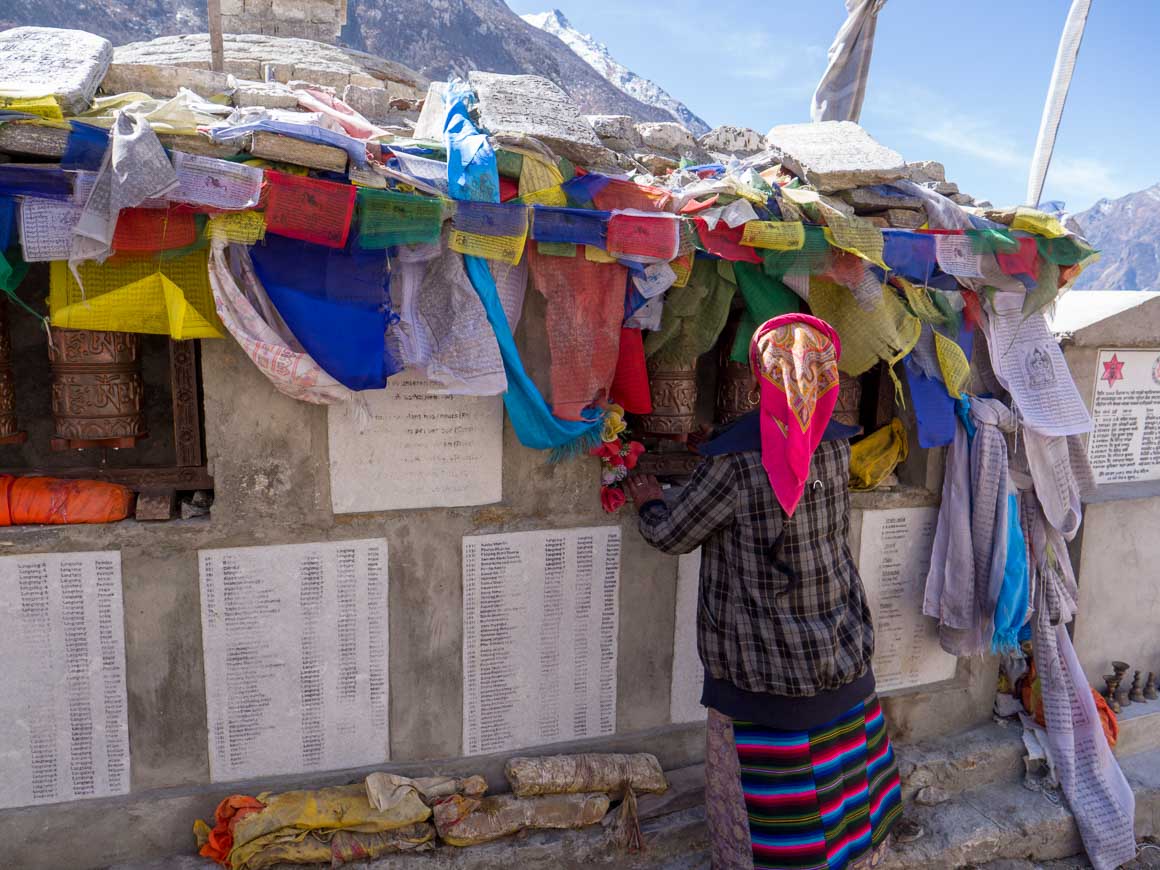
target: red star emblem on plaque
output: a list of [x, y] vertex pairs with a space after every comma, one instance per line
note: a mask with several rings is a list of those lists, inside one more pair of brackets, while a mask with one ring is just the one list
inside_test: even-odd
[[1118, 356], [1115, 353], [1109, 361], [1103, 363], [1104, 370], [1101, 379], [1108, 383], [1109, 387], [1113, 387], [1117, 381], [1124, 379], [1123, 371], [1125, 363], [1118, 360]]

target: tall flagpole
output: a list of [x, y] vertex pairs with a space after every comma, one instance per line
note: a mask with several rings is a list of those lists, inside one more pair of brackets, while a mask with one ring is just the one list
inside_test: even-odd
[[1062, 115], [1092, 0], [1073, 0], [1062, 34], [1048, 91], [1029, 174], [1025, 205], [1037, 207], [1041, 198], [1046, 176], [1051, 160]]

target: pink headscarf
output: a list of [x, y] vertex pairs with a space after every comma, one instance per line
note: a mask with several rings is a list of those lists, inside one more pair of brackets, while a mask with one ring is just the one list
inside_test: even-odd
[[760, 386], [760, 425], [763, 463], [776, 497], [787, 514], [792, 515], [804, 491], [812, 456], [821, 440], [838, 398], [838, 362], [841, 350], [839, 336], [828, 323], [808, 315], [793, 313], [771, 319], [755, 330], [750, 349], [750, 364]]

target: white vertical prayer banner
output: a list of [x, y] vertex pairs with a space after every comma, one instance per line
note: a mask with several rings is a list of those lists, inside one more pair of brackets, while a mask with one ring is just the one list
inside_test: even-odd
[[128, 794], [130, 781], [120, 552], [110, 551], [0, 557], [0, 801], [1, 808]]
[[955, 676], [957, 659], [941, 649], [935, 623], [922, 615], [923, 594], [930, 563], [938, 509], [931, 507], [863, 511], [858, 565], [872, 615], [876, 641], [873, 667], [878, 690], [882, 692], [913, 687], [948, 680]]
[[328, 406], [329, 456], [332, 508], [336, 514], [436, 507], [473, 506], [499, 502], [502, 497], [502, 440], [503, 408], [501, 396], [459, 396], [439, 394], [437, 385], [408, 372], [394, 377], [387, 389], [366, 391], [358, 394], [369, 410], [369, 420], [359, 412], [354, 401]]
[[216, 781], [372, 765], [389, 759], [388, 704], [388, 582], [386, 541], [356, 540], [339, 542], [199, 551], [211, 781]]
[[615, 733], [616, 724], [618, 603], [620, 563], [620, 530], [615, 526], [463, 537], [463, 752], [469, 756]]

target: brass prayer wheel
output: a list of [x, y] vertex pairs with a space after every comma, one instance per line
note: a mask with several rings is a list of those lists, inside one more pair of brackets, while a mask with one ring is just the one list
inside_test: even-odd
[[716, 409], [716, 421], [720, 424], [730, 423], [752, 410], [756, 409], [760, 403], [750, 400], [755, 396], [753, 379], [747, 365], [726, 360], [719, 369], [719, 376]]
[[140, 335], [129, 333], [52, 328], [49, 346], [49, 357], [52, 375], [51, 404], [54, 420], [54, 436], [49, 443], [54, 451], [95, 447], [129, 448], [146, 435], [145, 418], [143, 407], [144, 391], [141, 369]]
[[677, 436], [687, 435], [696, 429], [696, 410], [697, 390], [695, 362], [682, 366], [664, 366], [649, 362], [648, 370], [653, 413], [641, 417], [642, 430], [647, 434]]
[[15, 412], [16, 393], [12, 364], [11, 342], [8, 323], [8, 307], [7, 300], [0, 297], [0, 444], [11, 444], [24, 442], [27, 434], [19, 430]]
[[862, 391], [862, 386], [858, 377], [839, 372], [839, 392], [832, 418], [846, 425], [853, 426], [860, 426], [860, 410]]

